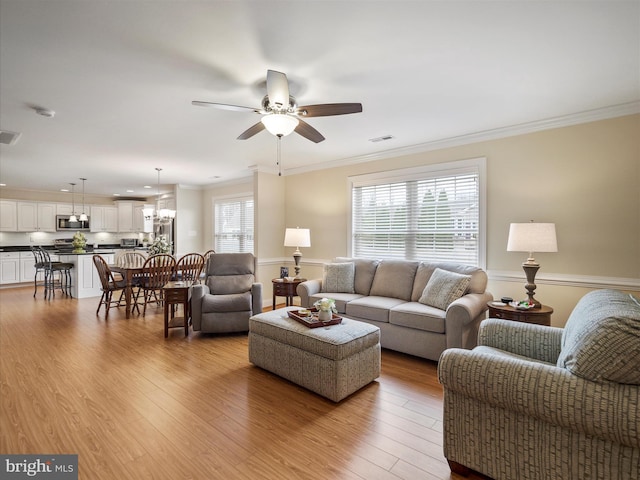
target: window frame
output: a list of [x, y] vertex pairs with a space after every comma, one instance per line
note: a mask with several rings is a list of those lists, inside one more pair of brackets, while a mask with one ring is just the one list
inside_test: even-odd
[[394, 170], [383, 171], [369, 174], [357, 175], [347, 177], [348, 202], [347, 249], [347, 255], [351, 257], [354, 255], [353, 224], [354, 207], [353, 202], [355, 188], [361, 187], [390, 184], [412, 180], [426, 179], [451, 175], [458, 175], [472, 172], [478, 174], [478, 262], [478, 266], [486, 271], [486, 240], [487, 232], [486, 209], [487, 196], [486, 189], [486, 157], [476, 158], [425, 165]]
[[253, 192], [239, 192], [239, 193], [215, 197], [212, 198], [212, 238], [214, 250], [218, 253], [231, 253], [222, 251], [219, 247], [217, 239], [218, 231], [217, 233], [218, 221], [217, 215], [218, 209], [218, 205], [249, 201], [253, 202], [253, 214], [250, 216], [253, 230], [252, 249], [250, 251], [244, 250], [246, 252], [254, 254], [255, 250], [255, 200]]

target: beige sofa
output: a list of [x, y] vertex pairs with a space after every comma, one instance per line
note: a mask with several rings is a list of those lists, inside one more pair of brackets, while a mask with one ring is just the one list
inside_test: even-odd
[[[334, 299], [338, 312], [349, 318], [370, 323], [380, 328], [381, 342], [382, 347], [437, 361], [444, 349], [456, 347], [470, 349], [476, 345], [479, 323], [485, 318], [488, 302], [494, 298], [486, 290], [487, 274], [480, 268], [448, 263], [438, 263], [398, 260], [357, 259], [338, 257], [331, 264], [325, 265], [323, 278], [303, 282], [296, 288], [303, 307], [312, 307], [314, 302], [324, 297]], [[447, 305], [449, 294], [443, 286], [430, 281], [436, 271], [438, 279], [447, 272], [468, 278], [462, 295]], [[430, 282], [430, 295], [436, 294], [435, 302], [424, 298], [425, 288]], [[336, 279], [331, 270], [342, 269], [344, 265], [346, 273]], [[349, 271], [350, 267], [353, 271], [351, 278]]]
[[439, 379], [444, 389], [444, 453], [454, 472], [465, 475], [470, 468], [498, 480], [606, 479], [611, 480], [640, 480], [640, 303], [630, 295], [615, 290], [596, 290], [585, 295], [577, 304], [563, 329], [490, 318], [481, 324], [479, 346], [471, 350], [451, 349], [443, 353], [438, 368]]

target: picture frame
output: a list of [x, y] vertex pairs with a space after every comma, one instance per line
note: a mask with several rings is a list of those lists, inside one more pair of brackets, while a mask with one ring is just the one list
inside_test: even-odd
[[289, 276], [289, 271], [288, 267], [283, 266], [281, 267], [280, 268], [280, 278], [283, 279]]

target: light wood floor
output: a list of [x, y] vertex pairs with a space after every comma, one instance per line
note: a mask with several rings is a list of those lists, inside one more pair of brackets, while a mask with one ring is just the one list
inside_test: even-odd
[[442, 453], [441, 388], [437, 381], [435, 363], [383, 350], [381, 378], [337, 405], [248, 363], [246, 334], [219, 336], [192, 334], [186, 339], [182, 329], [171, 330], [168, 339], [163, 338], [162, 311], [152, 307], [145, 318], [135, 315], [127, 321], [121, 309], [112, 309], [107, 321], [103, 310], [96, 316], [97, 298], [78, 300], [58, 296], [50, 301], [32, 297], [32, 288], [0, 289], [0, 341], [1, 382], [0, 453], [79, 454], [79, 479], [308, 479], [461, 479], [451, 473]]

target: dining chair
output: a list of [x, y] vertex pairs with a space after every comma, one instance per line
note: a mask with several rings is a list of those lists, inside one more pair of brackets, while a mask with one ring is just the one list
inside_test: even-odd
[[[101, 306], [105, 304], [105, 318], [109, 313], [110, 306], [121, 306], [123, 298], [124, 290], [126, 286], [126, 280], [116, 280], [108, 265], [102, 256], [98, 255], [93, 255], [93, 262], [100, 278], [102, 294], [96, 313], [98, 315]], [[120, 291], [120, 295], [117, 301], [112, 300], [113, 293], [119, 291]]]
[[146, 260], [146, 256], [139, 252], [125, 252], [119, 256], [116, 261], [116, 265], [123, 267], [142, 267]]
[[185, 281], [193, 283], [199, 282], [201, 273], [204, 265], [204, 256], [198, 253], [188, 253], [183, 256], [177, 261], [175, 269], [175, 279], [181, 281]]
[[[139, 252], [124, 252], [116, 258], [116, 264], [118, 267], [129, 268], [142, 268], [147, 258], [145, 255]], [[139, 312], [139, 304], [136, 302], [137, 292], [144, 276], [141, 272], [140, 274], [134, 274], [131, 280], [131, 292], [134, 303], [131, 309], [132, 313], [135, 308]], [[119, 280], [118, 276], [123, 277], [118, 273], [114, 273], [117, 282]]]
[[143, 318], [146, 313], [147, 304], [154, 303], [162, 305], [164, 285], [172, 279], [175, 270], [176, 260], [172, 255], [166, 254], [159, 254], [148, 257], [143, 266], [140, 281], [140, 287], [136, 293], [135, 302], [137, 305], [141, 295], [143, 295], [140, 304], [144, 304], [143, 311]]

